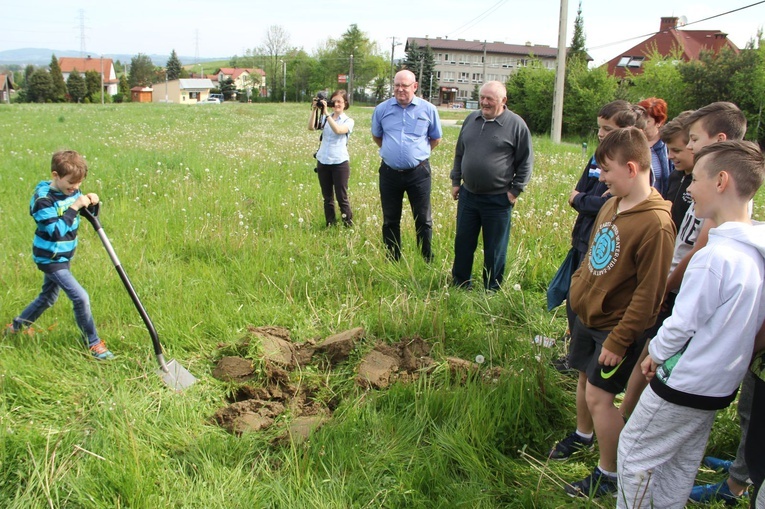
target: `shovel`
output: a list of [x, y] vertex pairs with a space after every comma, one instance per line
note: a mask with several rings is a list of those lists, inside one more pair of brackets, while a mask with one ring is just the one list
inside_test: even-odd
[[168, 362], [164, 361], [163, 350], [156, 331], [151, 320], [136, 293], [115, 252], [100, 223], [98, 217], [101, 203], [80, 209], [80, 214], [91, 223], [102, 242], [110, 258], [133, 302], [144, 322], [151, 337], [157, 361], [159, 365], [157, 373], [167, 385], [176, 391], [180, 391], [194, 384], [197, 379], [174, 359]]

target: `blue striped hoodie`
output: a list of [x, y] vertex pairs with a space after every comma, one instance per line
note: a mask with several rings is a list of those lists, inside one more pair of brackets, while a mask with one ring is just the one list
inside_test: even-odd
[[36, 223], [36, 229], [33, 244], [33, 259], [41, 271], [48, 273], [63, 269], [68, 269], [75, 252], [77, 244], [77, 233], [80, 221], [78, 211], [70, 207], [81, 194], [79, 190], [68, 196], [59, 191], [52, 188], [50, 181], [43, 181], [37, 185], [30, 203], [30, 213]]

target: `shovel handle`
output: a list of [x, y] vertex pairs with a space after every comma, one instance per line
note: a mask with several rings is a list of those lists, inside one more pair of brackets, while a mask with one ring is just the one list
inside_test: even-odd
[[100, 211], [100, 202], [93, 205], [89, 205], [88, 207], [84, 207], [79, 210], [81, 216], [82, 216], [89, 221], [97, 232], [101, 227], [99, 219], [98, 219]]

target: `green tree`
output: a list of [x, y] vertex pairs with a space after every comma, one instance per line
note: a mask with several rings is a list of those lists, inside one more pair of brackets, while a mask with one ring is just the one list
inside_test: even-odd
[[337, 42], [334, 57], [333, 74], [350, 74], [350, 59], [353, 54], [353, 71], [352, 82], [354, 89], [354, 95], [360, 95], [373, 79], [379, 75], [382, 65], [386, 65], [384, 58], [376, 53], [376, 47], [365, 32], [361, 31], [356, 24], [351, 24]]
[[85, 80], [81, 74], [74, 68], [70, 74], [66, 82], [67, 90], [72, 102], [79, 103], [84, 99], [87, 94], [87, 90]]
[[138, 55], [132, 58], [129, 70], [128, 82], [131, 88], [137, 86], [145, 87], [153, 84], [154, 83], [153, 79], [155, 74], [154, 64], [147, 55], [139, 53]]
[[429, 43], [421, 52], [421, 60], [417, 74], [419, 83], [419, 88], [426, 99], [430, 100], [432, 95], [438, 96], [438, 81], [436, 77], [435, 64], [435, 55]]
[[555, 74], [554, 70], [544, 68], [540, 65], [529, 65], [520, 68], [509, 77], [506, 85], [508, 98], [507, 107], [522, 117], [532, 132], [537, 134], [549, 133], [551, 126], [551, 119]]
[[51, 59], [50, 68], [50, 74], [53, 86], [51, 100], [54, 102], [65, 102], [67, 90], [61, 69], [58, 61], [54, 54]]
[[118, 86], [118, 92], [125, 98], [130, 98], [130, 87], [126, 75], [122, 74], [119, 79]]
[[586, 62], [588, 57], [586, 49], [586, 38], [584, 30], [584, 23], [582, 15], [582, 5], [580, 0], [576, 18], [574, 25], [574, 31], [570, 48], [568, 49], [567, 56], [567, 64], [574, 60], [582, 61]]
[[236, 93], [236, 86], [232, 78], [228, 76], [223, 82], [220, 86], [220, 90], [224, 97], [225, 101], [231, 100], [232, 96]]
[[85, 72], [86, 98], [89, 102], [100, 102], [101, 94], [101, 77], [100, 73], [94, 70], [89, 70]]
[[389, 89], [389, 77], [386, 75], [378, 75], [373, 81], [374, 96], [374, 100], [376, 104], [381, 102], [388, 97]]
[[52, 78], [47, 69], [38, 69], [33, 72], [28, 79], [27, 94], [27, 101], [38, 103], [52, 102], [55, 92]]
[[586, 62], [580, 62], [576, 65], [572, 65], [568, 68], [565, 86], [563, 114], [563, 124], [564, 134], [569, 136], [588, 137], [596, 132], [596, 126], [597, 114], [601, 107], [615, 99], [615, 95], [618, 84], [615, 78], [609, 75], [606, 69], [602, 67], [588, 69]]
[[167, 78], [169, 80], [174, 80], [179, 79], [181, 74], [182, 68], [182, 64], [177, 55], [175, 50], [173, 49], [169, 58], [166, 64]]
[[678, 50], [673, 51], [670, 55], [662, 56], [654, 46], [643, 63], [643, 73], [633, 75], [628, 72], [626, 80], [630, 84], [626, 89], [629, 101], [635, 103], [650, 97], [657, 97], [665, 100], [668, 107], [668, 115], [670, 119], [690, 107], [687, 99], [686, 84], [683, 80], [680, 70], [682, 59]]
[[471, 92], [471, 99], [474, 101], [479, 101], [480, 99], [480, 88], [478, 84], [475, 84], [473, 89]]
[[411, 44], [407, 42], [405, 50], [405, 56], [400, 66], [400, 70], [403, 69], [409, 70], [417, 75], [419, 64], [422, 58], [421, 50], [416, 41], [412, 41]]

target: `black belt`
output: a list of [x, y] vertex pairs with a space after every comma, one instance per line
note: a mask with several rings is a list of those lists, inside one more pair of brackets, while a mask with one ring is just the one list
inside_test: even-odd
[[425, 159], [417, 164], [415, 167], [409, 168], [400, 169], [391, 167], [383, 160], [382, 163], [382, 167], [396, 172], [408, 172], [425, 166], [429, 161], [429, 159]]

